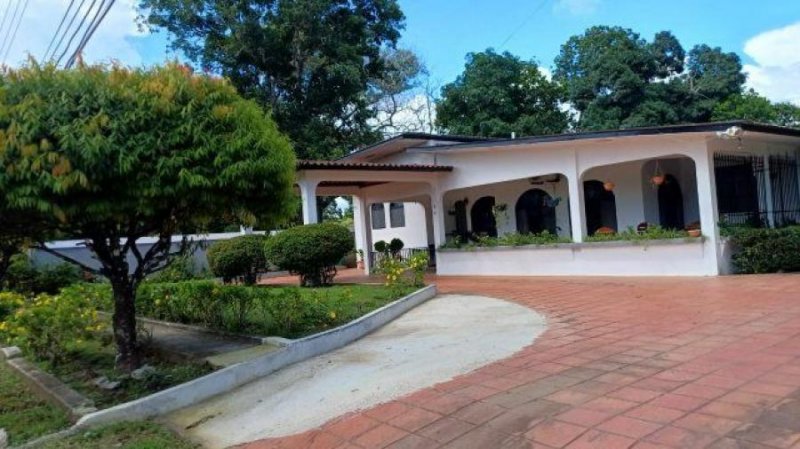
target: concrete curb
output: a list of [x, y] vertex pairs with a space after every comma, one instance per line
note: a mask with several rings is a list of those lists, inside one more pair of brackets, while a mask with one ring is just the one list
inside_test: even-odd
[[92, 401], [70, 387], [54, 376], [41, 370], [32, 363], [21, 357], [6, 360], [6, 364], [41, 397], [69, 413], [71, 420], [77, 420], [86, 415], [97, 411]]
[[143, 398], [83, 416], [74, 427], [83, 428], [116, 422], [145, 419], [164, 414], [202, 402], [212, 397], [229, 391], [287, 366], [340, 348], [374, 331], [435, 296], [437, 292], [436, 285], [430, 285], [340, 327], [290, 342], [278, 350], [249, 361], [234, 365], [199, 378]]

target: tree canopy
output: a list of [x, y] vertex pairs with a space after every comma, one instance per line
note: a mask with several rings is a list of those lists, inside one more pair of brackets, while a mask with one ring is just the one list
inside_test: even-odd
[[562, 92], [558, 85], [548, 80], [534, 61], [525, 61], [507, 52], [499, 54], [490, 49], [484, 52], [468, 54], [464, 72], [454, 82], [443, 87], [441, 100], [437, 105], [437, 125], [450, 133], [491, 137], [509, 137], [513, 131], [521, 135], [550, 134], [559, 133], [567, 129], [569, 116], [558, 107]]
[[[129, 368], [138, 364], [134, 299], [139, 282], [148, 274], [163, 268], [174, 250], [172, 236], [184, 229], [201, 229], [212, 219], [224, 214], [237, 217], [239, 222], [271, 225], [293, 212], [294, 157], [288, 140], [279, 132], [274, 122], [253, 102], [242, 99], [226, 80], [191, 73], [187, 67], [176, 65], [145, 70], [82, 65], [72, 71], [34, 65], [7, 71], [0, 76], [0, 203], [9, 212], [51, 233], [58, 232], [83, 238], [102, 266], [99, 270], [77, 263], [110, 279], [115, 297], [114, 329], [121, 366]], [[156, 242], [146, 251], [137, 248], [136, 239], [151, 235]]]
[[571, 37], [563, 46], [555, 61], [554, 79], [563, 84], [566, 90], [565, 100], [579, 112], [575, 127], [580, 130], [610, 129], [641, 126], [710, 121], [716, 105], [732, 95], [741, 93], [746, 77], [742, 72], [742, 65], [738, 55], [704, 45], [695, 46], [687, 54], [675, 36], [666, 31], [658, 32], [650, 43], [632, 30], [619, 27], [596, 26], [589, 29], [583, 34]]
[[381, 53], [382, 49], [393, 46], [399, 38], [404, 16], [396, 0], [262, 0], [240, 1], [219, 0], [139, 0], [146, 24], [168, 31], [173, 38], [172, 46], [181, 51], [194, 63], [229, 78], [242, 95], [255, 100], [271, 111], [281, 130], [290, 136], [299, 158], [330, 158], [338, 156], [353, 148], [376, 140], [380, 135], [367, 124], [375, 114], [369, 103], [368, 86], [372, 80], [383, 79], [387, 68]]
[[774, 125], [800, 128], [800, 108], [790, 103], [772, 103], [766, 98], [759, 95], [752, 89], [742, 94], [731, 96], [716, 106], [712, 116], [712, 120], [747, 120]]

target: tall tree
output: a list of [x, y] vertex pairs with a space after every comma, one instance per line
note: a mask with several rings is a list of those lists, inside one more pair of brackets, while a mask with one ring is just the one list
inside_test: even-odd
[[490, 49], [484, 52], [468, 54], [464, 72], [454, 82], [443, 87], [441, 100], [437, 105], [437, 124], [449, 133], [493, 137], [508, 137], [513, 133], [520, 135], [553, 134], [565, 131], [569, 121], [568, 114], [559, 108], [559, 102], [562, 92], [558, 85], [548, 80], [534, 61], [525, 61], [507, 52], [499, 54]]
[[800, 128], [800, 107], [789, 103], [773, 103], [766, 98], [761, 96], [752, 89], [742, 94], [732, 95], [715, 107], [712, 118], [714, 120], [747, 120], [774, 125]]
[[384, 51], [382, 56], [385, 62], [386, 70], [382, 76], [370, 82], [369, 96], [375, 115], [372, 124], [373, 128], [385, 137], [404, 132], [432, 132], [432, 115], [433, 101], [428, 88], [430, 79], [428, 70], [415, 53], [406, 49], [393, 49], [389, 48]]
[[[132, 369], [141, 362], [136, 338], [135, 299], [138, 286], [147, 275], [165, 267], [174, 249], [171, 237], [185, 229], [202, 229], [210, 220], [223, 214], [237, 217], [239, 222], [271, 224], [289, 215], [293, 205], [294, 157], [289, 143], [269, 117], [254, 102], [243, 100], [225, 80], [193, 75], [186, 67], [172, 65], [165, 68], [130, 70], [118, 67], [84, 66], [65, 71], [35, 65], [4, 73], [0, 80], [0, 200], [3, 210], [31, 223], [31, 228], [81, 237], [101, 265], [99, 270], [39, 245], [42, 249], [109, 279], [114, 297], [113, 326], [120, 368]], [[155, 243], [144, 252], [135, 243], [144, 236], [155, 236]]]
[[715, 106], [730, 96], [740, 93], [745, 80], [740, 59], [735, 53], [725, 53], [721, 49], [699, 44], [687, 54], [675, 36], [666, 31], [658, 32], [650, 43], [632, 30], [619, 27], [596, 26], [589, 29], [583, 34], [571, 37], [562, 47], [556, 59], [554, 78], [565, 86], [567, 102], [580, 113], [575, 127], [580, 130], [605, 129], [690, 122], [702, 122], [710, 120]]
[[404, 16], [395, 0], [139, 0], [146, 24], [167, 30], [173, 38], [172, 46], [181, 51], [194, 63], [229, 78], [244, 96], [254, 99], [271, 111], [280, 128], [292, 139], [298, 158], [332, 158], [360, 145], [374, 141], [378, 137], [368, 123], [374, 112], [370, 107], [367, 93], [369, 81], [382, 78], [386, 69], [381, 50], [397, 43]]

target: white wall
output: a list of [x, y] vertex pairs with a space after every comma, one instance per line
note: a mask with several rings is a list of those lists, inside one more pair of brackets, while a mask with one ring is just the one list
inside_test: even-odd
[[414, 202], [404, 202], [405, 218], [405, 226], [392, 228], [390, 217], [390, 203], [384, 203], [384, 211], [386, 228], [382, 229], [372, 229], [372, 243], [382, 240], [388, 242], [395, 238], [402, 240], [405, 248], [428, 248], [428, 242], [425, 209], [422, 204]]
[[472, 250], [441, 250], [437, 252], [437, 274], [468, 276], [478, 275], [497, 276], [698, 276], [716, 275], [716, 252], [709, 241], [698, 238], [690, 241], [606, 242], [508, 248], [480, 248]]

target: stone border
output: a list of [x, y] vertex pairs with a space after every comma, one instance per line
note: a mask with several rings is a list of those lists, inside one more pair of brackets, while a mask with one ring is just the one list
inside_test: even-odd
[[287, 366], [340, 348], [374, 331], [435, 296], [437, 292], [436, 285], [430, 285], [346, 324], [330, 330], [289, 342], [278, 350], [248, 361], [234, 365], [152, 395], [83, 416], [76, 424], [74, 428], [84, 428], [121, 421], [140, 420], [164, 414], [199, 403], [217, 395], [227, 392]]
[[67, 412], [73, 421], [77, 420], [86, 415], [97, 411], [93, 402], [54, 376], [41, 370], [35, 365], [19, 355], [14, 351], [15, 347], [3, 348], [1, 359], [4, 359], [7, 366], [32, 388], [37, 395]]

